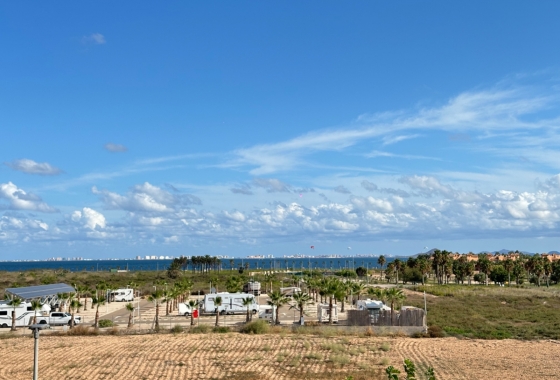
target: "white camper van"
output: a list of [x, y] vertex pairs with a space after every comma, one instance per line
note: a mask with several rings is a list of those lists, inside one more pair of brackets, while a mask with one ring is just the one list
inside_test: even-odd
[[276, 319], [276, 308], [270, 305], [260, 305], [259, 308], [259, 319], [263, 319], [268, 321], [270, 323], [274, 323]]
[[111, 292], [111, 296], [113, 301], [116, 302], [130, 302], [134, 301], [134, 298], [133, 289], [127, 289], [129, 288], [125, 289], [118, 289]]
[[[323, 323], [328, 323], [329, 321], [329, 304], [318, 304], [317, 307], [317, 312], [318, 322]], [[337, 305], [333, 303], [333, 307], [332, 310], [333, 314], [332, 319], [333, 323], [337, 323], [338, 321], [338, 316]]]
[[373, 324], [377, 322], [379, 317], [380, 311], [385, 310], [392, 310], [388, 307], [381, 301], [367, 299], [365, 300], [358, 300], [356, 306], [358, 310], [367, 310], [369, 311], [371, 323]]
[[[36, 313], [38, 320], [42, 315], [47, 315], [51, 310], [50, 306], [46, 304], [42, 306], [41, 310], [35, 312], [31, 307], [31, 302], [22, 302], [19, 306], [15, 308], [15, 319], [17, 327], [26, 326], [30, 325]], [[12, 311], [14, 311], [13, 306], [8, 305], [8, 301], [0, 301], [0, 327], [11, 327], [12, 323]]]
[[[188, 304], [184, 303], [179, 303], [178, 306], [178, 315], [183, 316], [189, 316], [192, 314], [193, 310]], [[195, 309], [196, 311], [196, 307], [195, 305]]]
[[[214, 293], [205, 295], [203, 302], [203, 309], [205, 313], [214, 314], [217, 310], [221, 314], [242, 314], [247, 312], [247, 306], [243, 305], [242, 299], [249, 297], [252, 298], [253, 302], [249, 307], [250, 311], [255, 314], [259, 311], [259, 306], [254, 295], [245, 293], [230, 293], [224, 292], [222, 293]], [[215, 306], [214, 301], [218, 296], [222, 298], [222, 303], [219, 309]]]

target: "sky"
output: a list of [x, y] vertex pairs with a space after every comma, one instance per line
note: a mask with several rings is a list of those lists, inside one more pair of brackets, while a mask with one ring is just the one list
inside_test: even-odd
[[560, 249], [560, 22], [560, 3], [553, 1], [527, 2], [371, 1], [339, 2], [322, 0], [305, 2], [255, 1], [217, 2], [64, 2], [33, 4], [13, 2], [0, 5], [0, 260], [41, 259], [52, 257], [119, 258], [150, 255], [252, 255], [337, 254], [410, 255], [436, 248], [462, 252], [506, 249], [542, 252]]

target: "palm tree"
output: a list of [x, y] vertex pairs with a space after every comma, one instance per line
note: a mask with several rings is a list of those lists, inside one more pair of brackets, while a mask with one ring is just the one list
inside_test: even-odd
[[42, 305], [39, 300], [32, 300], [31, 303], [31, 308], [34, 312], [34, 315], [33, 324], [36, 324], [37, 311], [41, 310], [42, 306]]
[[190, 307], [191, 311], [190, 315], [191, 321], [191, 326], [195, 325], [194, 324], [194, 318], [193, 313], [195, 308], [198, 304], [197, 301], [193, 300], [189, 300], [188, 304]]
[[253, 303], [254, 302], [254, 298], [252, 297], [244, 297], [246, 298], [242, 298], [242, 302], [243, 306], [246, 306], [247, 310], [246, 318], [246, 322], [250, 322], [252, 319], [252, 315], [250, 311], [250, 307]]
[[386, 259], [384, 255], [381, 255], [378, 259], [378, 261], [377, 261], [381, 268], [381, 277], [382, 279], [383, 271], [383, 267], [386, 262]]
[[126, 304], [126, 308], [129, 312], [129, 317], [128, 322], [127, 329], [130, 329], [132, 326], [132, 320], [133, 316], [134, 308], [133, 304], [129, 302], [129, 303]]
[[79, 301], [79, 299], [72, 299], [70, 302], [69, 306], [71, 311], [71, 315], [70, 328], [73, 328], [75, 324], [74, 315], [77, 310], [79, 310], [80, 307], [83, 306]]
[[329, 324], [333, 323], [332, 313], [333, 309], [333, 299], [339, 290], [340, 286], [340, 281], [335, 278], [329, 278], [331, 279], [326, 279], [321, 282], [320, 290], [325, 296], [329, 298]]
[[385, 294], [387, 302], [390, 303], [391, 311], [391, 321], [393, 321], [393, 316], [395, 305], [398, 305], [406, 299], [406, 297], [403, 292], [402, 290], [395, 288], [385, 289]]
[[280, 323], [279, 318], [279, 308], [286, 303], [287, 303], [287, 297], [283, 295], [280, 291], [272, 291], [269, 296], [270, 298], [267, 302], [271, 307], [276, 308], [276, 319], [275, 323], [278, 324]]
[[90, 288], [86, 286], [85, 285], [82, 289], [82, 293], [84, 300], [84, 311], [88, 311], [87, 306], [88, 299], [92, 292]]
[[16, 331], [16, 317], [15, 319], [16, 312], [16, 308], [20, 306], [22, 302], [22, 299], [14, 295], [13, 295], [9, 297], [8, 298], [8, 302], [7, 304], [13, 308], [12, 315], [12, 322], [11, 331]]
[[214, 301], [214, 303], [216, 307], [216, 319], [215, 326], [219, 326], [219, 319], [220, 311], [219, 309], [222, 304], [222, 298], [221, 296], [217, 296]]
[[295, 309], [299, 311], [300, 313], [300, 321], [301, 321], [304, 315], [304, 310], [305, 306], [309, 304], [313, 304], [313, 300], [311, 296], [307, 293], [299, 292], [297, 292], [293, 294], [292, 298], [295, 302], [294, 305], [290, 305], [290, 309]]
[[92, 305], [96, 306], [96, 310], [94, 326], [97, 329], [99, 326], [99, 308], [100, 306], [105, 304], [106, 299], [104, 295], [97, 296], [97, 295], [93, 297], [92, 298]]
[[508, 273], [508, 287], [511, 286], [511, 273], [514, 267], [514, 263], [512, 259], [508, 257], [503, 263], [504, 270], [505, 269]]
[[159, 309], [160, 299], [161, 299], [163, 295], [161, 290], [156, 289], [148, 298], [149, 302], [154, 302], [156, 307], [155, 322], [155, 331], [159, 331]]

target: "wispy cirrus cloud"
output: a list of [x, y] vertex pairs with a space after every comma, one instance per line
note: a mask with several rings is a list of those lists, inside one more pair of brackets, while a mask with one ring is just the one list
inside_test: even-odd
[[120, 144], [108, 143], [104, 145], [104, 147], [107, 151], [116, 153], [119, 152], [124, 152], [128, 151], [128, 148], [125, 146]]
[[106, 41], [105, 36], [100, 33], [92, 33], [92, 34], [85, 36], [83, 36], [81, 40], [83, 44], [90, 44], [101, 45], [106, 43]]
[[[486, 90], [464, 92], [440, 106], [418, 108], [413, 110], [363, 115], [348, 127], [344, 128], [315, 131], [282, 142], [267, 144], [259, 144], [248, 148], [238, 149], [233, 152], [234, 158], [228, 161], [224, 166], [237, 167], [249, 166], [249, 174], [260, 175], [290, 170], [307, 164], [304, 158], [323, 151], [341, 152], [362, 142], [380, 139], [380, 145], [387, 145], [410, 138], [421, 137], [421, 131], [442, 131], [454, 134], [471, 134], [500, 133], [525, 130], [551, 130], [559, 125], [558, 107], [554, 105], [560, 100], [560, 93], [552, 87], [538, 91], [532, 88], [512, 85], [508, 88], [497, 87]], [[548, 117], [534, 117], [538, 112], [548, 110]], [[428, 159], [422, 156], [398, 156], [391, 157]], [[556, 115], [550, 116], [552, 110], [556, 109]], [[388, 158], [390, 153], [384, 153]]]

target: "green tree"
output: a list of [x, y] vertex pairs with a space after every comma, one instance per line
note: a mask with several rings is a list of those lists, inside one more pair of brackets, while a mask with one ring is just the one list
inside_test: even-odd
[[222, 304], [222, 298], [221, 296], [217, 296], [214, 301], [214, 303], [216, 307], [215, 312], [216, 310], [216, 318], [215, 325], [216, 327], [219, 326], [219, 319], [220, 311], [219, 309]]
[[160, 290], [156, 290], [148, 297], [148, 301], [156, 303], [155, 304], [156, 311], [155, 316], [155, 326], [154, 324], [155, 331], [159, 331], [160, 328], [159, 323], [159, 307], [161, 300], [163, 296], [163, 292]]
[[190, 316], [191, 322], [191, 326], [195, 325], [194, 324], [194, 318], [193, 313], [196, 308], [197, 308], [198, 304], [199, 303], [195, 300], [189, 300], [188, 304], [190, 307], [191, 311]]
[[393, 318], [395, 306], [399, 306], [406, 298], [406, 297], [403, 292], [403, 291], [397, 288], [391, 288], [385, 290], [385, 294], [386, 300], [390, 305], [391, 309], [391, 320], [393, 323]]
[[508, 277], [508, 286], [511, 286], [511, 273], [513, 270], [515, 264], [513, 260], [509, 257], [503, 262], [503, 266], [507, 273]]
[[100, 306], [105, 304], [106, 300], [105, 296], [103, 295], [97, 295], [93, 297], [92, 298], [92, 305], [96, 307], [96, 311], [94, 325], [95, 329], [99, 328], [99, 308]]
[[485, 284], [488, 285], [489, 274], [490, 274], [493, 265], [489, 258], [489, 254], [479, 254], [478, 257], [477, 264], [476, 266], [479, 271], [485, 274]]
[[333, 300], [338, 293], [340, 293], [341, 282], [335, 278], [327, 278], [322, 281], [320, 285], [320, 291], [323, 295], [329, 299], [329, 324], [333, 324]]
[[254, 298], [252, 297], [244, 297], [246, 298], [242, 298], [242, 305], [246, 307], [246, 321], [247, 323], [251, 321], [252, 320], [252, 316], [250, 308], [253, 303]]
[[18, 308], [22, 303], [22, 299], [14, 295], [12, 295], [7, 298], [8, 300], [7, 304], [13, 308], [12, 313], [12, 322], [11, 331], [16, 331], [16, 308]]
[[127, 329], [130, 329], [132, 327], [132, 323], [134, 308], [133, 304], [129, 302], [129, 303], [126, 304], [126, 308], [128, 312], [129, 310], [129, 317], [127, 327]]
[[292, 298], [294, 302], [294, 304], [290, 306], [290, 309], [295, 309], [299, 311], [300, 315], [300, 321], [301, 321], [304, 315], [304, 309], [308, 304], [312, 304], [313, 303], [313, 299], [311, 297], [308, 293], [301, 292], [297, 292], [293, 294]]
[[386, 261], [386, 259], [384, 255], [380, 255], [377, 261], [381, 268], [381, 279], [383, 276], [383, 266], [385, 265]]
[[74, 318], [75, 314], [80, 307], [83, 306], [80, 302], [78, 298], [74, 298], [70, 300], [69, 306], [71, 311], [71, 315], [70, 328], [72, 329], [75, 325], [75, 320]]
[[31, 303], [31, 308], [34, 312], [34, 315], [33, 324], [36, 324], [37, 322], [37, 312], [41, 310], [42, 308], [41, 302], [38, 300], [32, 300]]
[[267, 301], [268, 305], [272, 306], [276, 311], [276, 319], [275, 323], [278, 324], [280, 323], [279, 316], [279, 309], [282, 305], [286, 304], [288, 300], [286, 296], [284, 295], [279, 291], [272, 291], [269, 296], [269, 300]]

